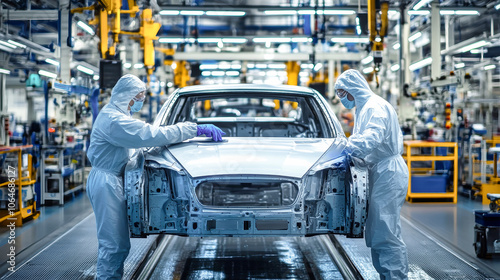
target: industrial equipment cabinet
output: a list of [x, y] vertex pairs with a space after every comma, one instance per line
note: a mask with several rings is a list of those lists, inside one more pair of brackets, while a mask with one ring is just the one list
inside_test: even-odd
[[[4, 155], [2, 160], [4, 164], [4, 169], [7, 173], [5, 178], [7, 179], [6, 182], [0, 183], [0, 211], [0, 222], [7, 221], [11, 221], [15, 220], [16, 226], [22, 226], [23, 220], [29, 217], [34, 219], [38, 218], [39, 214], [36, 207], [36, 202], [34, 189], [34, 185], [36, 182], [36, 170], [33, 169], [32, 156], [26, 152], [32, 148], [32, 145], [24, 145], [26, 146], [8, 147], [0, 148], [0, 155]], [[17, 153], [16, 166], [5, 166], [6, 155], [10, 153]], [[13, 187], [17, 193], [15, 195], [15, 207], [9, 207], [8, 202], [11, 187]], [[10, 178], [15, 178], [13, 183]]]
[[487, 197], [490, 201], [490, 211], [482, 210], [478, 210], [474, 211], [475, 217], [474, 236], [475, 234], [474, 246], [477, 257], [484, 258], [491, 254], [500, 253], [500, 194], [487, 194]]
[[[453, 142], [430, 142], [413, 140], [404, 142], [404, 153], [403, 157], [407, 162], [409, 173], [409, 179], [406, 199], [411, 202], [414, 198], [423, 199], [450, 199], [451, 197], [453, 203], [457, 203], [457, 188], [458, 178], [457, 174], [458, 166], [458, 152], [457, 143]], [[422, 171], [429, 171], [429, 168], [413, 168], [412, 163], [418, 161], [428, 161], [432, 162], [432, 170], [434, 170], [436, 160], [437, 161], [453, 161], [453, 191], [434, 192], [430, 191], [426, 192], [412, 192], [412, 178], [413, 172]], [[440, 155], [436, 155], [436, 147], [450, 148], [453, 148], [453, 154]], [[419, 152], [415, 155], [414, 150], [419, 150], [422, 148], [431, 148], [431, 153], [430, 155]]]
[[[48, 201], [57, 201], [60, 205], [64, 205], [64, 197], [84, 188], [84, 169], [83, 165], [80, 165], [75, 169], [71, 163], [72, 158], [75, 156], [72, 150], [74, 147], [59, 145], [57, 146], [43, 146], [42, 151], [41, 170], [44, 170], [41, 173], [41, 204], [43, 205]], [[71, 187], [69, 186], [69, 182], [74, 182], [78, 184]], [[85, 155], [78, 155], [84, 160]], [[78, 151], [78, 153], [85, 153], [83, 151]]]

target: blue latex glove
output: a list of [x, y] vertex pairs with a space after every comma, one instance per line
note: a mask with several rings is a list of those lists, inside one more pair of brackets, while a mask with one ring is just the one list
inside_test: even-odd
[[220, 129], [214, 125], [210, 124], [205, 124], [201, 125], [197, 125], [197, 136], [204, 135], [208, 137], [213, 137], [211, 138], [215, 141], [222, 141], [222, 136], [226, 134]]

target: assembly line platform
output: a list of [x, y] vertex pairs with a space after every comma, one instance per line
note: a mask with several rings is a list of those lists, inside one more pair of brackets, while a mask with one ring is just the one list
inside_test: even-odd
[[[132, 248], [125, 264], [124, 279], [136, 279], [157, 247], [159, 240], [170, 239], [169, 243], [162, 251], [149, 279], [235, 279], [236, 275], [240, 279], [342, 279], [331, 258], [328, 254], [328, 240], [325, 236], [305, 237], [258, 237], [252, 238], [212, 237], [204, 238], [169, 236], [163, 237], [151, 236], [146, 239], [131, 239]], [[406, 204], [402, 216], [402, 233], [409, 252], [409, 279], [500, 279], [494, 263], [500, 259], [480, 260], [472, 257], [467, 253], [438, 237], [432, 236], [437, 230], [430, 230], [420, 224], [428, 209]], [[15, 272], [2, 273], [1, 279], [94, 279], [97, 256], [97, 243], [94, 214], [90, 211], [77, 222], [73, 218], [74, 225], [57, 236], [46, 236], [51, 240], [38, 240], [33, 246], [45, 244], [28, 256], [24, 256], [16, 266]], [[370, 251], [365, 245], [364, 239], [348, 239], [343, 236], [335, 236], [339, 244], [357, 268], [364, 279], [379, 279], [371, 263]], [[460, 211], [468, 212], [469, 209], [450, 211], [456, 222]], [[434, 218], [438, 223], [439, 215], [446, 215], [446, 211], [441, 211]], [[464, 248], [472, 247], [472, 244], [464, 244]], [[28, 245], [24, 253], [31, 252]], [[21, 235], [29, 233], [21, 231]], [[0, 239], [6, 234], [2, 232]], [[453, 236], [457, 240], [462, 237]], [[87, 200], [86, 196], [80, 200]]]

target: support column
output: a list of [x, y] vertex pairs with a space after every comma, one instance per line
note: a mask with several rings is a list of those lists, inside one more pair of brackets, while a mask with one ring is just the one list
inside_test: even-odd
[[[449, 47], [454, 45], [455, 43], [454, 37], [455, 33], [454, 32], [455, 28], [454, 25], [455, 21], [452, 19], [450, 15], [446, 15], [445, 18], [445, 49], [449, 49]], [[445, 70], [451, 71], [449, 70], [454, 70], [454, 65], [453, 60], [451, 55], [446, 55], [445, 58], [447, 69]]]
[[435, 0], [431, 4], [431, 55], [432, 59], [431, 70], [431, 78], [435, 79], [441, 76], [441, 64], [440, 31], [441, 23], [439, 9], [439, 1]]
[[328, 93], [327, 95], [329, 99], [333, 98], [335, 94], [334, 92], [335, 76], [335, 68], [334, 61], [332, 60], [328, 60]]
[[399, 78], [400, 83], [399, 88], [400, 93], [399, 96], [399, 112], [399, 116], [400, 122], [406, 121], [408, 119], [413, 119], [414, 115], [414, 108], [411, 99], [404, 94], [404, 86], [411, 83], [411, 73], [409, 69], [409, 66], [411, 62], [411, 57], [408, 40], [410, 32], [409, 16], [407, 14], [407, 10], [404, 6], [400, 11], [400, 33], [399, 41], [400, 45], [399, 54], [400, 63]]
[[71, 78], [71, 66], [70, 66], [72, 59], [72, 50], [68, 43], [70, 39], [69, 36], [72, 36], [69, 33], [70, 24], [73, 23], [69, 21], [70, 9], [70, 4], [68, 0], [59, 0], [59, 34], [58, 38], [60, 49], [60, 55], [59, 78], [62, 80], [60, 81], [69, 83]]

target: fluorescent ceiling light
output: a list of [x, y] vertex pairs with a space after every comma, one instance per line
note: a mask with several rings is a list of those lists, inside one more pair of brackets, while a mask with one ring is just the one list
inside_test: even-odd
[[374, 68], [372, 67], [368, 67], [366, 68], [365, 68], [361, 71], [365, 74], [367, 74], [373, 72]]
[[408, 15], [429, 15], [430, 13], [430, 11], [426, 10], [425, 11], [421, 11], [409, 10], [408, 13]]
[[456, 70], [457, 69], [464, 68], [465, 67], [465, 63], [458, 63], [456, 64], [455, 65]]
[[159, 41], [161, 43], [180, 43], [184, 41], [184, 39], [182, 38], [160, 38]]
[[300, 71], [302, 72], [299, 72], [299, 76], [302, 77], [309, 77], [309, 73], [304, 71]]
[[258, 63], [260, 64], [256, 64], [255, 66], [256, 67], [254, 68], [263, 69], [267, 68], [267, 64]]
[[204, 14], [205, 13], [204, 11], [194, 10], [184, 10], [180, 11], [181, 16], [182, 15], [189, 16], [200, 16]]
[[323, 64], [322, 63], [318, 63], [314, 66], [313, 71], [319, 71], [323, 66]]
[[94, 35], [95, 33], [92, 27], [89, 26], [89, 25], [82, 21], [78, 21], [77, 24], [78, 26], [91, 35]]
[[218, 68], [218, 65], [216, 64], [203, 64], [201, 65], [200, 66], [200, 70], [213, 70]]
[[440, 15], [454, 15], [455, 13], [455, 11], [451, 10], [440, 10]]
[[135, 69], [140, 69], [144, 67], [144, 64], [142, 63], [138, 63], [134, 64], [134, 66]]
[[233, 64], [232, 66], [231, 64], [231, 69], [238, 70], [242, 69], [241, 68], [241, 65], [239, 64]]
[[487, 65], [482, 68], [485, 70], [489, 70], [497, 68], [496, 67], [496, 65], [490, 64], [491, 65]]
[[58, 61], [48, 58], [44, 60], [46, 61], [44, 62], [46, 62], [55, 66], [59, 66], [60, 63]]
[[395, 72], [399, 70], [400, 69], [400, 65], [399, 64], [395, 64], [391, 66], [390, 69], [391, 71]]
[[426, 5], [431, 2], [433, 1], [431, 0], [421, 0], [421, 1], [414, 5], [413, 8], [414, 10], [418, 10], [422, 7]]
[[0, 40], [0, 44], [1, 44], [8, 47], [14, 49], [18, 47], [14, 45], [7, 42], [3, 41]]
[[315, 66], [313, 64], [309, 63], [304, 63], [300, 65], [302, 69], [311, 69]]
[[368, 43], [369, 41], [370, 40], [366, 37], [335, 37], [331, 39], [332, 42], [337, 43], [343, 42], [346, 43]]
[[479, 11], [475, 10], [458, 10], [454, 11], [455, 13], [455, 15], [480, 15]]
[[27, 46], [23, 44], [17, 42], [9, 39], [7, 42], [18, 47], [25, 48], [27, 48]]
[[303, 42], [307, 42], [312, 41], [312, 38], [304, 37], [293, 37], [291, 38], [292, 42], [296, 43]]
[[409, 66], [409, 70], [412, 71], [416, 70], [429, 65], [432, 63], [432, 58], [430, 57], [424, 59], [414, 63]]
[[410, 36], [409, 35], [408, 41], [411, 42], [415, 41], [418, 38], [422, 36], [422, 33], [420, 32], [418, 32], [414, 34]]
[[0, 73], [5, 74], [10, 74], [11, 72], [11, 71], [6, 69], [0, 68]]
[[500, 3], [494, 6], [496, 10], [499, 10], [500, 8]]
[[255, 66], [255, 64], [253, 63], [248, 63], [247, 66], [247, 68], [254, 68]]
[[202, 76], [206, 77], [211, 75], [211, 72], [209, 71], [202, 71], [201, 75], [202, 73]]
[[274, 64], [269, 64], [266, 66], [270, 69], [285, 69], [286, 67], [287, 66], [283, 63], [272, 63]]
[[[311, 15], [315, 14], [315, 11], [313, 10], [298, 10], [298, 14], [301, 15]], [[318, 15], [319, 13], [321, 11], [318, 11]]]
[[297, 13], [297, 11], [293, 10], [267, 10], [263, 12], [267, 15], [296, 15]]
[[389, 10], [388, 12], [388, 16], [397, 16], [395, 15], [399, 16], [400, 14], [400, 12], [396, 10]]
[[176, 10], [162, 10], [161, 12], [160, 10], [160, 15], [179, 15], [180, 13], [180, 11]]
[[124, 62], [123, 67], [127, 69], [131, 68], [131, 63], [125, 63]]
[[247, 13], [243, 11], [208, 11], [207, 10], [206, 15], [211, 16], [243, 16]]
[[240, 74], [240, 72], [238, 71], [228, 71], [224, 74], [226, 74], [226, 76], [239, 76]]
[[89, 75], [93, 75], [94, 73], [95, 72], [91, 69], [81, 65], [78, 65], [77, 67], [77, 71], [78, 70]]
[[[352, 15], [356, 13], [354, 10], [325, 10], [323, 11], [325, 12], [321, 11], [321, 14], [330, 15]], [[319, 15], [319, 10], [318, 13]]]
[[369, 55], [371, 56], [368, 56], [361, 60], [361, 62], [364, 66], [364, 64], [368, 64], [372, 62], [373, 60], [373, 56]]
[[291, 38], [280, 37], [270, 38], [272, 37], [265, 38], [266, 37], [262, 38], [253, 38], [253, 42], [258, 43], [265, 43], [269, 42], [282, 43], [289, 43], [291, 40]]
[[222, 40], [219, 38], [198, 38], [198, 42], [201, 43], [218, 43]]
[[487, 49], [481, 49], [477, 48], [479, 49], [474, 49], [469, 52], [472, 54], [487, 53]]
[[39, 70], [38, 73], [40, 75], [45, 76], [51, 78], [57, 78], [57, 74], [43, 70]]
[[476, 42], [463, 47], [457, 50], [458, 53], [462, 53], [465, 52], [478, 48], [482, 47], [490, 43], [486, 42], [488, 41], [482, 40], [477, 42]]
[[401, 47], [400, 43], [396, 43], [391, 47], [396, 50], [400, 48]]
[[219, 62], [218, 69], [224, 70], [227, 70], [231, 68], [231, 65], [229, 63], [225, 62], [221, 62], [220, 64]]
[[222, 42], [225, 43], [246, 43], [248, 40], [245, 38], [222, 38]]
[[212, 71], [211, 74], [213, 76], [224, 76], [225, 74], [225, 72], [223, 71]]
[[93, 78], [93, 80], [99, 80], [100, 76], [98, 75], [94, 75]]

